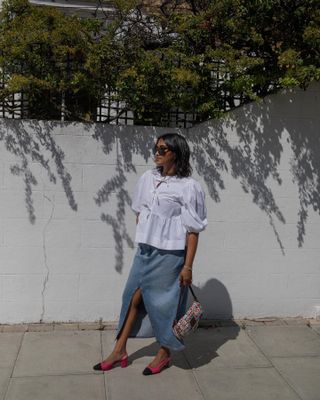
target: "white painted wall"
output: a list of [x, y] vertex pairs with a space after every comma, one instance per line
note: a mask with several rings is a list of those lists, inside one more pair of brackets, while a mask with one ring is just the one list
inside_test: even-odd
[[250, 104], [234, 111], [223, 121], [210, 121], [189, 131], [188, 136], [194, 143], [194, 159], [195, 169], [201, 177], [207, 192], [209, 221], [208, 230], [202, 235], [196, 268], [199, 272], [195, 279], [203, 294], [209, 316], [232, 314], [236, 317], [293, 316], [313, 317], [320, 305], [320, 130], [320, 85], [312, 85], [308, 91], [299, 90], [267, 97], [261, 104]]
[[[129, 206], [134, 185], [139, 175], [152, 165], [151, 150], [154, 138], [168, 129], [144, 127], [120, 127], [107, 125], [9, 120], [0, 120], [0, 323], [66, 321], [115, 321], [119, 315], [122, 292], [133, 258], [134, 218]], [[315, 316], [316, 306], [320, 306], [320, 190], [320, 144], [319, 125], [320, 85], [314, 85], [307, 91], [294, 91], [269, 97], [259, 104], [251, 104], [236, 110], [222, 121], [211, 121], [183, 132], [188, 138], [193, 151], [194, 176], [199, 178], [207, 194], [209, 226], [200, 237], [200, 245], [195, 264], [194, 282], [208, 318], [279, 316]], [[303, 218], [299, 224], [299, 211]]]

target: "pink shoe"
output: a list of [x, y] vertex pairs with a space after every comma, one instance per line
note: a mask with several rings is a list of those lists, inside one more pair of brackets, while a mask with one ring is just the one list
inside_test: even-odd
[[149, 365], [144, 369], [143, 374], [144, 375], [151, 375], [160, 373], [164, 368], [168, 368], [170, 363], [171, 359], [170, 357], [166, 357], [157, 367], [152, 367]]
[[102, 362], [97, 364], [94, 366], [93, 367], [94, 370], [103, 371], [107, 371], [111, 369], [116, 365], [114, 364], [120, 363], [121, 368], [123, 368], [127, 367], [128, 363], [128, 355], [126, 354], [119, 360], [117, 360], [111, 363], [106, 362]]

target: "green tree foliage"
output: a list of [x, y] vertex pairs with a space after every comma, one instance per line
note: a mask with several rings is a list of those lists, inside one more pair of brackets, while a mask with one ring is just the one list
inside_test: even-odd
[[[320, 0], [202, 0], [186, 1], [185, 7], [175, 8], [177, 1], [166, 1], [166, 6], [153, 15], [144, 12], [143, 5], [139, 0], [114, 0], [116, 12], [112, 21], [102, 27], [95, 21], [64, 16], [54, 9], [32, 7], [24, 0], [6, 0], [1, 20], [0, 43], [2, 51], [0, 66], [6, 73], [7, 86], [1, 93], [2, 98], [22, 89], [37, 103], [44, 93], [50, 93], [49, 100], [53, 110], [58, 108], [58, 100], [63, 92], [69, 100], [67, 107], [71, 118], [94, 117], [93, 108], [108, 88], [114, 99], [121, 99], [134, 113], [136, 123], [164, 125], [169, 109], [178, 108], [186, 112], [196, 111], [199, 121], [218, 115], [222, 110], [236, 106], [235, 97], [240, 97], [242, 102], [258, 99], [283, 87], [298, 86], [305, 88], [311, 81], [320, 79]], [[66, 67], [66, 61], [72, 64], [71, 72]], [[46, 115], [47, 104], [43, 103], [44, 112], [40, 115]]]
[[36, 7], [29, 4], [27, 0], [11, 0], [4, 2], [0, 28], [0, 68], [4, 73], [5, 87], [0, 92], [0, 99], [5, 100], [9, 98], [12, 93], [23, 92], [27, 95], [29, 112], [28, 116], [32, 118], [55, 119], [60, 119], [61, 111], [61, 104], [65, 102], [65, 110], [66, 118], [72, 119], [91, 118], [90, 113], [94, 112], [96, 100], [95, 91], [97, 87], [96, 77], [86, 67], [87, 56], [92, 52], [94, 34], [99, 30], [99, 24], [93, 20], [82, 20], [78, 18], [65, 16], [54, 8], [44, 7]]

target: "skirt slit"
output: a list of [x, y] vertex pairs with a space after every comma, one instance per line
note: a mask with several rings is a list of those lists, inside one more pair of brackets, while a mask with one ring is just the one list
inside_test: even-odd
[[143, 295], [142, 291], [140, 287], [137, 287], [134, 291], [132, 295], [128, 306], [127, 309], [122, 325], [118, 327], [118, 332], [116, 336], [115, 340], [118, 340], [119, 336], [120, 336], [125, 325], [127, 320], [128, 316], [132, 303], [133, 298], [137, 291], [140, 289], [141, 293], [141, 300], [143, 303]]
[[[128, 314], [134, 294], [140, 287], [141, 293], [141, 301], [138, 307], [138, 314], [130, 333], [129, 337], [155, 337], [159, 344], [173, 350], [184, 350], [184, 344], [174, 336], [172, 328], [173, 323], [176, 318], [180, 292], [179, 278], [180, 272], [184, 264], [185, 250], [161, 250], [146, 244], [139, 244], [127, 281], [122, 297], [122, 305], [116, 337], [118, 339], [127, 320]], [[178, 310], [178, 314], [184, 313], [187, 299], [184, 295], [184, 300]]]

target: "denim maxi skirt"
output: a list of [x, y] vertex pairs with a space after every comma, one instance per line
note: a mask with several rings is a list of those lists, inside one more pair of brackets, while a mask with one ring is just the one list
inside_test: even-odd
[[173, 350], [183, 350], [185, 346], [182, 341], [178, 340], [174, 335], [172, 331], [172, 327], [175, 319], [181, 317], [185, 312], [188, 293], [188, 290], [183, 290], [182, 299], [179, 306], [180, 289], [179, 274], [184, 264], [185, 250], [161, 250], [149, 245], [140, 243], [138, 247], [128, 279], [122, 297], [122, 306], [118, 326], [117, 337], [119, 336], [127, 315], [133, 295], [138, 288], [141, 289], [143, 301], [140, 304], [137, 319], [129, 337], [155, 337], [158, 343]]

